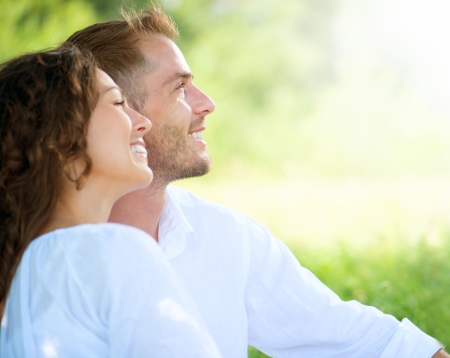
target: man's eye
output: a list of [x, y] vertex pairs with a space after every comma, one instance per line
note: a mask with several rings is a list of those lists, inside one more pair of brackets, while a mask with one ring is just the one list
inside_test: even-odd
[[185, 84], [184, 82], [180, 82], [176, 87], [176, 89], [179, 89], [184, 88]]

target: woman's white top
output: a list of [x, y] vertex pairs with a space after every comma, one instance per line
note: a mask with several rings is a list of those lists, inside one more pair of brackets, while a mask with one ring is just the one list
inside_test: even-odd
[[33, 240], [26, 250], [14, 278], [7, 300], [0, 332], [0, 358], [51, 358], [148, 357], [221, 357], [188, 294], [155, 241], [141, 230], [124, 225], [108, 223], [104, 224], [87, 224], [53, 231]]

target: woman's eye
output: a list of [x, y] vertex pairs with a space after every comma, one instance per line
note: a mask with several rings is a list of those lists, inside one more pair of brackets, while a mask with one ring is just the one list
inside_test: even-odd
[[117, 105], [123, 106], [125, 102], [124, 100], [120, 100], [122, 101], [118, 101], [114, 104]]

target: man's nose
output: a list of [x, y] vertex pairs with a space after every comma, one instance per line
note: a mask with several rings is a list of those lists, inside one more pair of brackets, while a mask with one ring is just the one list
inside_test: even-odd
[[195, 102], [193, 108], [195, 113], [197, 114], [206, 115], [212, 113], [215, 109], [215, 104], [213, 100], [203, 92], [200, 89], [196, 88], [195, 98]]

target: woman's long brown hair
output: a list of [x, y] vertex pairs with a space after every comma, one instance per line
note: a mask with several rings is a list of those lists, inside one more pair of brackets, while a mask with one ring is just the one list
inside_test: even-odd
[[89, 119], [98, 98], [95, 61], [92, 56], [66, 44], [66, 48], [51, 51], [27, 54], [9, 61], [0, 66], [0, 318], [3, 311], [6, 299], [15, 271], [26, 248], [49, 219], [61, 194], [64, 175], [69, 176], [68, 165], [72, 160], [81, 159], [85, 164], [85, 170], [79, 178], [70, 178], [80, 188], [90, 171], [92, 163], [86, 152], [86, 135]]

